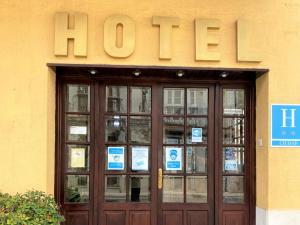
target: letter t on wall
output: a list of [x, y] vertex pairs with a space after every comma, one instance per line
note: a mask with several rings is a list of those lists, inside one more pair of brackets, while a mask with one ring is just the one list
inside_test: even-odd
[[74, 39], [74, 56], [87, 56], [87, 26], [88, 24], [87, 19], [87, 15], [82, 13], [75, 13], [74, 16], [75, 26], [74, 24], [74, 29], [69, 29], [69, 17], [68, 13], [60, 12], [55, 14], [55, 56], [68, 56], [68, 39]]
[[159, 58], [162, 59], [171, 59], [172, 57], [172, 28], [175, 27], [179, 27], [180, 23], [180, 19], [176, 17], [166, 17], [154, 16], [152, 19], [152, 24], [160, 27], [160, 51]]

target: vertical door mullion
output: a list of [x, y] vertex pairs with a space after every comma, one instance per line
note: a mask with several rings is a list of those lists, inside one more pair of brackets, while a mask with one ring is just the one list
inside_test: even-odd
[[222, 130], [221, 131], [222, 123], [221, 124], [222, 120], [221, 121], [222, 115], [222, 98], [221, 94], [222, 94], [221, 88], [219, 83], [216, 83], [215, 89], [214, 108], [214, 125], [215, 129], [214, 134], [214, 171], [215, 180], [214, 178], [215, 186], [214, 184], [215, 193], [214, 191], [215, 202], [214, 200], [215, 206], [215, 217], [214, 215], [215, 220], [215, 224], [219, 224], [221, 225], [222, 221], [222, 197], [221, 199], [222, 191], [222, 175], [220, 171], [221, 167], [221, 159], [220, 155], [221, 143], [220, 139]]
[[106, 152], [105, 143], [105, 109], [106, 105], [105, 96], [105, 86], [104, 84], [99, 82], [98, 85], [99, 89], [98, 87], [99, 92], [97, 93], [98, 99], [98, 118], [99, 124], [98, 122], [97, 126], [99, 130], [96, 135], [96, 139], [95, 142], [97, 143], [98, 149], [98, 154], [95, 154], [98, 156], [98, 160], [94, 161], [99, 163], [97, 165], [98, 171], [98, 181], [97, 185], [98, 193], [98, 208], [97, 212], [98, 218], [98, 223], [103, 224], [104, 224], [104, 213], [103, 206], [104, 202], [105, 186], [105, 178], [104, 174], [105, 168], [105, 150]]
[[216, 130], [214, 124], [215, 126], [215, 97], [216, 99], [215, 90], [216, 90], [214, 86], [209, 86], [208, 89], [208, 113], [207, 117], [208, 121], [208, 129], [207, 158], [207, 182], [208, 180], [207, 186], [208, 184], [207, 191], [207, 199], [209, 207], [209, 223], [210, 225], [214, 225], [215, 217], [215, 208], [214, 210], [215, 202], [215, 196], [216, 196], [214, 188], [215, 188], [215, 163], [215, 149], [216, 143], [214, 135]]

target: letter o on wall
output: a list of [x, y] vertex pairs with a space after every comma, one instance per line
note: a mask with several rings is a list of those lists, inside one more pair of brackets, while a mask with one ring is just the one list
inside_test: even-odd
[[[112, 15], [105, 20], [104, 25], [104, 49], [109, 56], [120, 58], [125, 58], [129, 56], [134, 52], [135, 48], [135, 24], [133, 20], [127, 16], [123, 15]], [[121, 24], [123, 28], [122, 41], [123, 39], [121, 48], [117, 46], [117, 26]]]

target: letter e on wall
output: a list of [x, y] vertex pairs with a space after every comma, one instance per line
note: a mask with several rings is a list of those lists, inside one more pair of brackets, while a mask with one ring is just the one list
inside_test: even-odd
[[213, 51], [209, 48], [213, 47], [217, 47], [219, 44], [219, 36], [217, 32], [220, 28], [220, 21], [216, 19], [196, 19], [195, 22], [195, 30], [196, 52], [196, 60], [199, 61], [220, 61], [220, 53], [216, 51]]

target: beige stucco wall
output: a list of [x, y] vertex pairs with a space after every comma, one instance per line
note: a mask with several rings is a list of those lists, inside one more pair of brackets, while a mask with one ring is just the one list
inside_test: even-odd
[[[300, 183], [300, 149], [277, 148], [269, 148], [270, 118], [270, 103], [300, 103], [300, 98], [298, 93], [300, 84], [298, 77], [300, 69], [299, 57], [300, 47], [299, 35], [300, 29], [300, 4], [294, 0], [239, 1], [235, 0], [222, 1], [212, 0], [188, 0], [184, 1], [174, 0], [128, 0], [124, 1], [82, 0], [28, 0], [24, 1], [14, 0], [0, 0], [0, 104], [0, 169], [1, 173], [0, 190], [12, 193], [34, 188], [53, 193], [54, 182], [55, 102], [55, 75], [45, 65], [49, 62], [72, 63], [149, 65], [184, 66], [203, 67], [201, 66], [239, 68], [243, 67], [270, 68], [270, 73], [257, 80], [257, 138], [261, 138], [264, 145], [257, 147], [257, 205], [262, 208], [277, 209], [300, 209], [300, 201], [295, 197], [299, 195]], [[54, 49], [54, 15], [56, 11], [77, 12], [84, 12], [88, 14], [88, 58], [74, 58], [71, 51], [68, 57], [55, 57], [53, 53]], [[106, 17], [120, 12], [129, 16], [136, 22], [136, 49], [133, 55], [125, 59], [115, 59], [105, 54], [103, 46], [103, 23]], [[221, 62], [195, 62], [194, 21], [195, 17], [204, 18], [215, 18], [221, 20], [220, 35], [222, 39], [219, 48], [221, 55]], [[263, 63], [236, 63], [236, 36], [235, 21], [240, 18], [248, 19], [257, 24], [253, 34], [257, 31], [254, 42], [263, 54]], [[158, 28], [151, 25], [152, 15], [175, 16], [182, 18], [180, 28], [175, 28], [173, 34], [173, 60], [158, 60], [159, 43]]]

